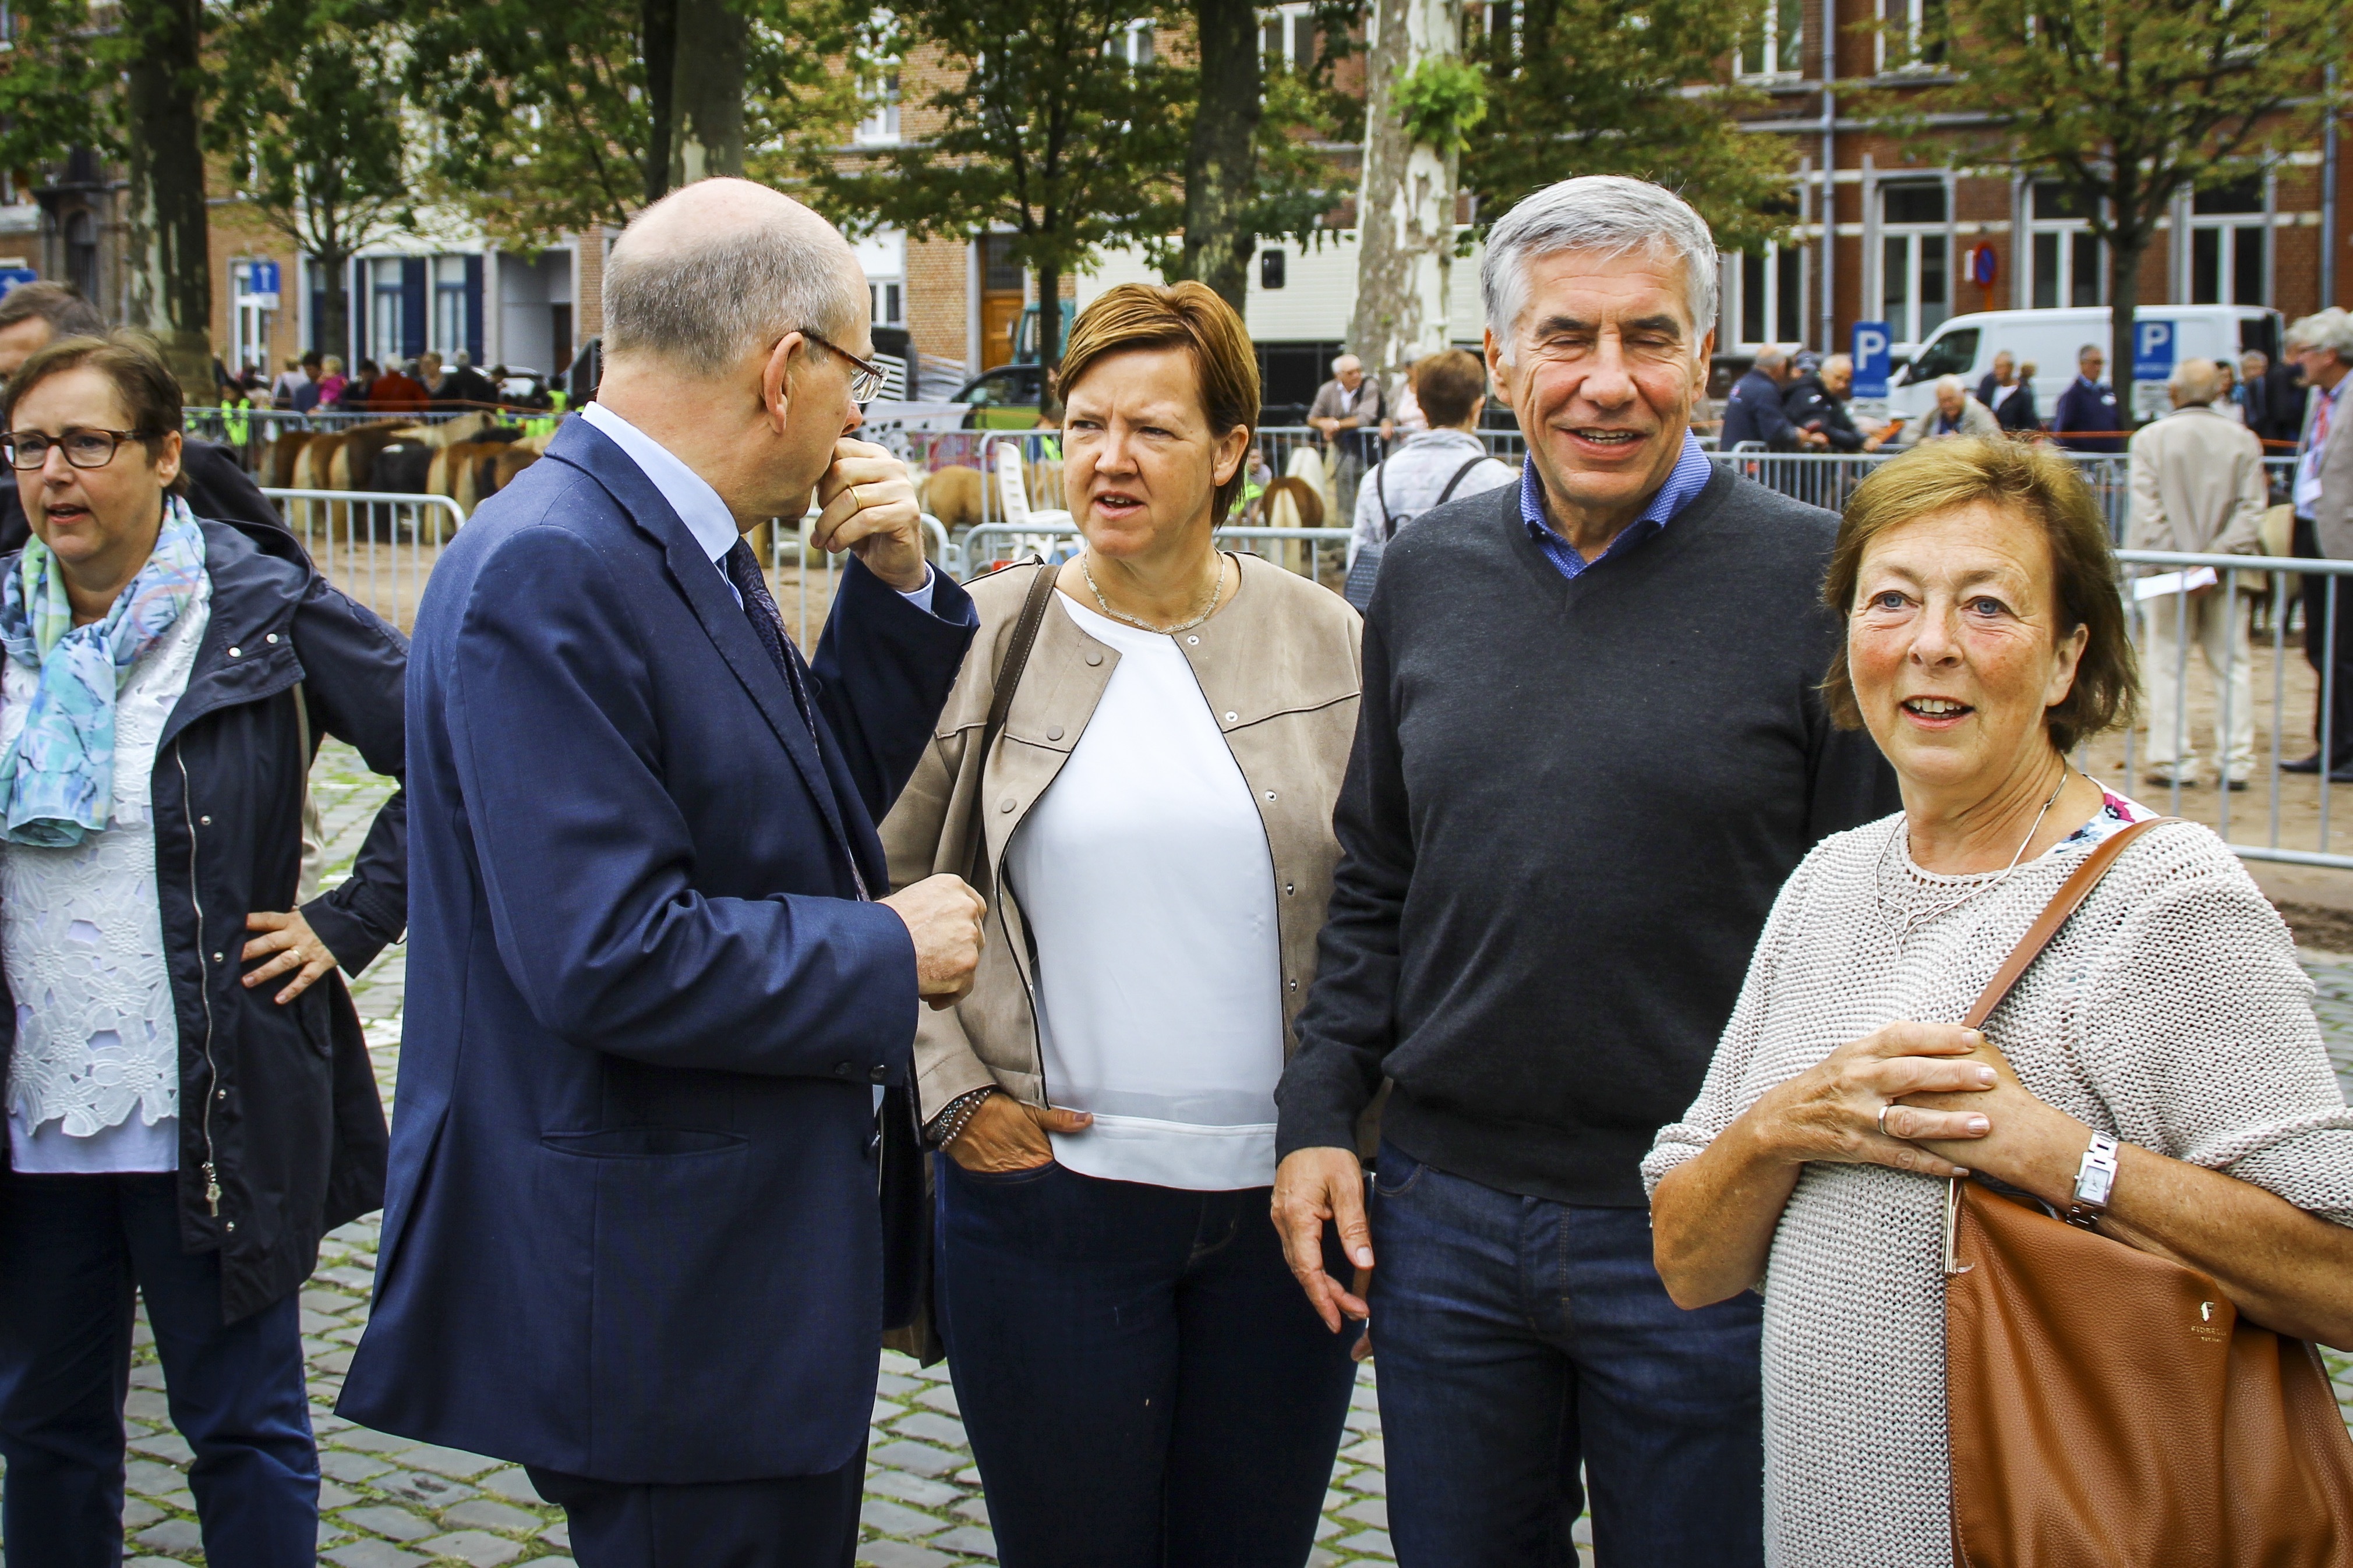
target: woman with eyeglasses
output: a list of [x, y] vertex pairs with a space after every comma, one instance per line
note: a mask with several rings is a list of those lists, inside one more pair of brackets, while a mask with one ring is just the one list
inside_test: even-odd
[[405, 803], [397, 792], [378, 814], [345, 881], [299, 906], [301, 807], [316, 735], [348, 740], [378, 773], [402, 774], [405, 639], [324, 582], [285, 530], [197, 518], [183, 498], [181, 395], [171, 372], [143, 339], [65, 338], [33, 355], [8, 385], [0, 418], [34, 538], [0, 562], [0, 1054], [5, 1064], [6, 1143], [0, 1165], [0, 1531], [13, 1563], [113, 1563], [121, 1551], [126, 1393], [134, 1289], [146, 1302], [174, 1422], [195, 1454], [190, 1476], [208, 1560], [219, 1568], [308, 1564], [315, 1558], [318, 1478], [295, 1300], [326, 1230], [381, 1205], [385, 1127], [355, 1013], [336, 969], [357, 974], [406, 925]]

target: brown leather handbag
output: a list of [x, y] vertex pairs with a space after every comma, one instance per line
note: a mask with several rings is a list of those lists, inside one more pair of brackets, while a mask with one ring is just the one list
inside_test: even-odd
[[[1946, 1220], [1947, 1369], [1955, 1564], [1959, 1568], [2337, 1568], [2353, 1563], [2353, 1447], [2314, 1347], [2242, 1321], [2220, 1286], [2206, 1275], [2063, 1221], [2031, 1200], [2014, 1199], [1973, 1179], [1949, 1183]], [[1980, 994], [1964, 1022], [1978, 1028], [2147, 822], [2113, 834], [2073, 873]]]

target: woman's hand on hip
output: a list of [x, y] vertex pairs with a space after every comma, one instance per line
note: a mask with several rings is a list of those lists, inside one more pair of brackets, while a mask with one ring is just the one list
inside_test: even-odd
[[336, 966], [337, 961], [311, 927], [299, 910], [281, 912], [257, 911], [248, 914], [248, 930], [265, 933], [247, 942], [241, 955], [243, 961], [269, 960], [243, 975], [243, 984], [249, 989], [290, 972], [298, 973], [273, 998], [279, 1005], [288, 1004]]
[[[1966, 1094], [1990, 1089], [1998, 1078], [1992, 1066], [1969, 1055], [1985, 1045], [1983, 1035], [1957, 1026], [1898, 1021], [1837, 1049], [1820, 1063], [1761, 1097], [1749, 1114], [1754, 1136], [1777, 1158], [1795, 1164], [1809, 1162], [1876, 1163], [1944, 1178], [1968, 1173], [1947, 1157], [1991, 1131], [1989, 1117], [1974, 1106], [1954, 1109], [1894, 1102], [1926, 1094]], [[1938, 1152], [1920, 1146], [1929, 1139], [1942, 1143]]]
[[1007, 1173], [1038, 1168], [1053, 1161], [1053, 1152], [1048, 1133], [1077, 1133], [1092, 1124], [1092, 1115], [1054, 1107], [1032, 1107], [1008, 1094], [1000, 1092], [986, 1096], [945, 1152], [965, 1170], [984, 1173]]

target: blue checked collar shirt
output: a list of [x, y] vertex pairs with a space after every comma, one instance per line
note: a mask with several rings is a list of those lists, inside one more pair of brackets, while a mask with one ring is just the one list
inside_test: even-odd
[[1712, 476], [1714, 465], [1693, 434], [1686, 430], [1681, 454], [1668, 478], [1639, 518], [1620, 533], [1599, 556], [1589, 563], [1546, 522], [1542, 482], [1531, 458], [1524, 466], [1521, 489], [1521, 514], [1531, 537], [1542, 552], [1565, 577], [1575, 581], [1593, 567], [1629, 552], [1657, 532], [1703, 491]]

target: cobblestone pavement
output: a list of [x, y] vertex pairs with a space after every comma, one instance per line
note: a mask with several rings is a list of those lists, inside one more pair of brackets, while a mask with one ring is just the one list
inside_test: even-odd
[[[562, 1512], [541, 1502], [521, 1469], [484, 1457], [412, 1442], [346, 1424], [331, 1408], [367, 1318], [378, 1230], [373, 1216], [335, 1231], [322, 1245], [319, 1271], [301, 1294], [301, 1321], [322, 1474], [320, 1559], [339, 1568], [420, 1568], [460, 1563], [484, 1568], [530, 1561], [540, 1568], [570, 1568]], [[896, 1354], [885, 1356], [873, 1411], [860, 1562], [880, 1568], [979, 1567], [995, 1560], [985, 1503], [944, 1366], [925, 1369]], [[129, 1568], [167, 1568], [204, 1561], [185, 1468], [191, 1451], [170, 1426], [150, 1336], [141, 1322], [125, 1415], [130, 1445], [124, 1522]], [[1380, 1427], [1370, 1365], [1360, 1375], [1312, 1563], [1318, 1567], [1389, 1561]], [[332, 742], [323, 749], [313, 784], [329, 834], [329, 881], [344, 873], [385, 790], [348, 748]], [[388, 1106], [391, 1100], [402, 1018], [405, 947], [394, 946], [352, 987]], [[2353, 958], [2314, 955], [2306, 963], [2320, 989], [2317, 1005], [2340, 1077], [2353, 1095]], [[2338, 1392], [2353, 1422], [2353, 1358], [2330, 1355]]]

